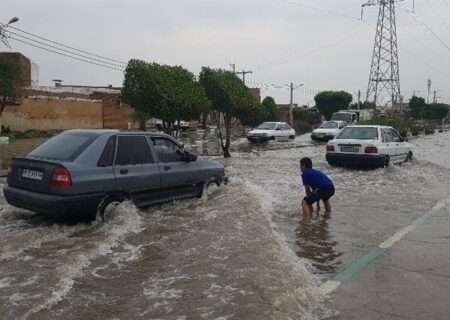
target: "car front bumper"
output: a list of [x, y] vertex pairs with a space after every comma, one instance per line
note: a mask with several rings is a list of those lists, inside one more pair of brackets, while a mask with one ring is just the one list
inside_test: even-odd
[[14, 206], [32, 211], [45, 216], [57, 219], [84, 218], [93, 218], [98, 205], [104, 193], [99, 193], [83, 195], [66, 196], [43, 194], [8, 186], [3, 189], [4, 197], [9, 204]]
[[326, 158], [327, 162], [331, 165], [345, 166], [352, 167], [379, 167], [384, 165], [385, 161], [385, 155], [376, 155], [354, 154], [328, 153], [327, 153]]

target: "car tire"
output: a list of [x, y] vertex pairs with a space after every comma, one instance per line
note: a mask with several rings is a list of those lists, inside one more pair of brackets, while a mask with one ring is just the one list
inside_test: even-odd
[[207, 200], [208, 195], [208, 191], [210, 191], [211, 187], [215, 186], [219, 187], [220, 185], [220, 183], [216, 180], [212, 179], [208, 179], [204, 182], [202, 190], [199, 196], [199, 198], [202, 198], [204, 195]]
[[389, 166], [390, 160], [390, 158], [387, 154], [384, 159], [383, 166], [383, 167], [387, 168]]
[[409, 151], [406, 157], [405, 162], [410, 161], [412, 161], [413, 156], [413, 152], [411, 151]]
[[107, 222], [111, 212], [116, 207], [122, 202], [124, 201], [124, 198], [120, 196], [116, 195], [106, 195], [100, 202], [98, 206], [96, 216], [96, 220], [101, 219], [102, 222]]
[[295, 136], [294, 135], [290, 135], [289, 138], [290, 139], [295, 139]]

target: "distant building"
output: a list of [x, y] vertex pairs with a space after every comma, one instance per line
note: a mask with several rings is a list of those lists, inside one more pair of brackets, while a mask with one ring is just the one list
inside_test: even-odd
[[[278, 121], [290, 123], [290, 104], [277, 104], [276, 106], [280, 114], [280, 120]], [[293, 109], [298, 108], [298, 104], [293, 104], [292, 107]]]
[[260, 104], [261, 102], [261, 93], [259, 88], [249, 88], [250, 91], [257, 100]]

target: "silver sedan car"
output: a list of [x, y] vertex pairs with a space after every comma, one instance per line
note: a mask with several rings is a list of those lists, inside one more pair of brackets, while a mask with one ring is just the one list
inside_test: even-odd
[[7, 186], [3, 190], [6, 201], [14, 206], [30, 210], [39, 214], [59, 219], [78, 218], [86, 218], [94, 219], [98, 216], [104, 217], [107, 208], [129, 199], [138, 207], [144, 207], [164, 202], [193, 197], [200, 197], [204, 189], [214, 184], [219, 185], [226, 180], [223, 165], [209, 160], [200, 159], [183, 149], [183, 145], [170, 136], [160, 133], [138, 132], [111, 130], [68, 130], [50, 139], [23, 157], [14, 157], [8, 167]]

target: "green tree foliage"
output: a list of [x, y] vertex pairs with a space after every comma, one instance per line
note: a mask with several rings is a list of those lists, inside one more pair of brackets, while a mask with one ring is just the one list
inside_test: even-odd
[[347, 109], [352, 100], [352, 95], [344, 91], [323, 91], [315, 96], [315, 100], [316, 106], [320, 112], [324, 115], [328, 121], [333, 113], [343, 109]]
[[350, 104], [350, 109], [375, 109], [375, 103], [367, 101], [363, 102], [359, 102], [359, 107], [357, 102]]
[[[244, 84], [236, 75], [229, 71], [211, 69], [207, 67], [203, 67], [200, 76], [200, 83], [205, 89], [207, 97], [211, 100], [213, 110], [217, 111], [218, 119], [218, 123], [219, 135], [222, 149], [226, 158], [231, 156], [229, 152], [231, 131], [235, 119], [241, 120], [242, 123], [248, 121], [249, 114], [258, 113], [259, 105], [255, 98]], [[225, 131], [225, 138], [222, 133], [222, 120]]]
[[409, 100], [410, 113], [411, 117], [415, 119], [434, 120], [441, 120], [445, 118], [448, 114], [450, 109], [450, 105], [446, 104], [439, 103], [433, 104], [426, 104], [424, 98], [414, 96]]
[[267, 121], [279, 121], [280, 117], [280, 113], [273, 98], [269, 96], [268, 96], [262, 101], [262, 105], [265, 107], [266, 111], [266, 116], [264, 120]]
[[[16, 99], [21, 96], [22, 89], [22, 85], [20, 69], [17, 65], [10, 62], [4, 59], [0, 59], [0, 120], [4, 110], [7, 105], [11, 104], [15, 104]], [[1, 133], [1, 126], [0, 128], [0, 135]]]
[[267, 110], [265, 106], [262, 104], [256, 103], [254, 107], [244, 111], [239, 117], [240, 122], [245, 126], [255, 127], [262, 123], [262, 122], [266, 121], [267, 114]]
[[209, 110], [210, 106], [210, 102], [206, 97], [204, 89], [194, 79], [194, 74], [179, 66], [160, 65], [156, 63], [149, 63], [134, 59], [129, 61], [125, 73], [121, 99], [135, 109], [137, 118], [141, 120], [141, 128], [147, 118], [161, 118], [169, 131], [179, 120], [189, 120], [198, 119], [203, 112]]

